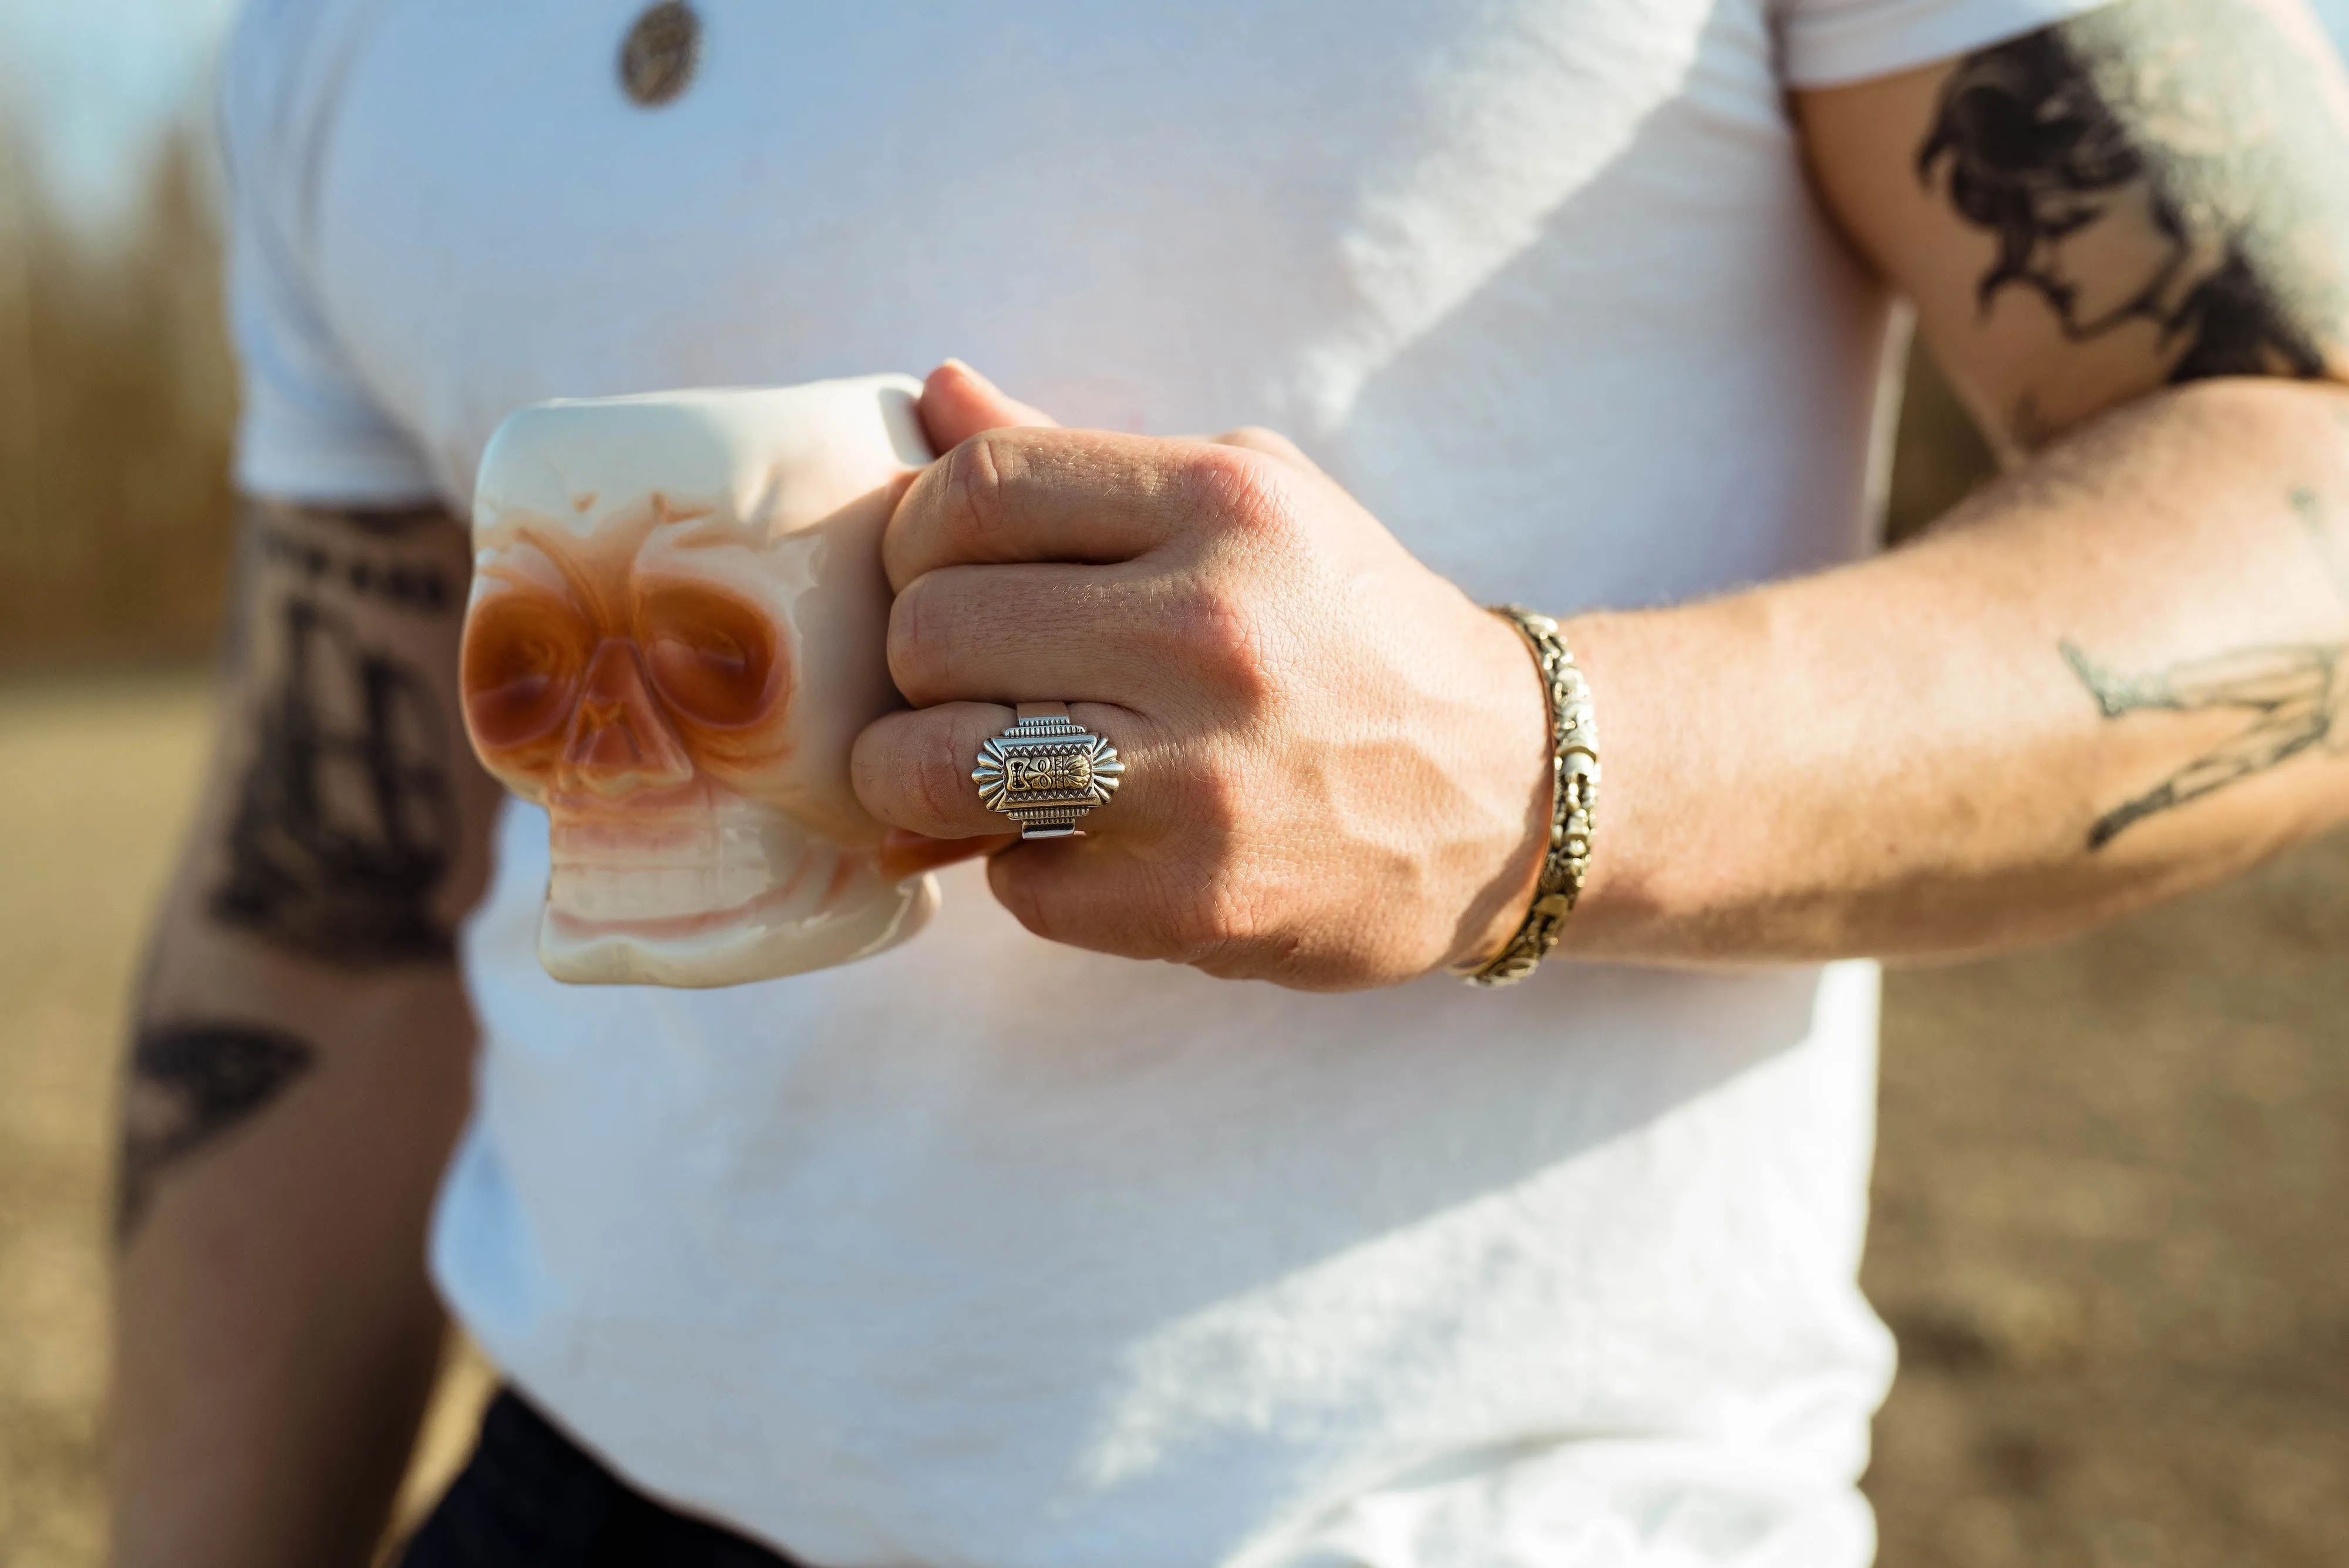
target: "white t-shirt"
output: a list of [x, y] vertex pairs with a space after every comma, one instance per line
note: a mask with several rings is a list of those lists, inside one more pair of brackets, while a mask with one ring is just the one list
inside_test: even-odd
[[[514, 807], [463, 955], [485, 1034], [476, 1110], [439, 1207], [432, 1262], [452, 1307], [513, 1381], [636, 1484], [822, 1564], [1426, 1567], [1864, 1563], [1873, 1531], [1855, 1484], [1891, 1352], [1855, 1286], [1870, 1144], [1876, 975], [1868, 965], [1708, 976], [1555, 963], [1502, 993], [1437, 979], [1375, 995], [1308, 996], [1051, 947], [1024, 934], [968, 871], [948, 876], [943, 917], [910, 946], [844, 969], [717, 993], [558, 987], [533, 959], [546, 826]], [[1659, 603], [1826, 566], [1867, 549], [1889, 302], [1829, 233], [1805, 185], [1783, 93], [1921, 64], [2088, 7], [2089, 0], [1205, 0], [1178, 5], [695, 2], [706, 24], [698, 76], [673, 104], [640, 109], [620, 91], [616, 57], [640, 0], [255, 0], [231, 55], [223, 107], [234, 183], [233, 309], [248, 380], [239, 471], [249, 489], [328, 503], [440, 498], [460, 513], [487, 433], [520, 402], [689, 385], [784, 383], [967, 358], [1066, 422], [1172, 434], [1258, 421], [1287, 431], [1428, 562], [1480, 598], [1575, 608]]]

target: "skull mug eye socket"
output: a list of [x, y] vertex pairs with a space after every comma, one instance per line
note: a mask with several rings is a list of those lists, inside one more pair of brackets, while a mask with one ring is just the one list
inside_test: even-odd
[[757, 722], [770, 712], [779, 685], [782, 661], [771, 617], [740, 598], [699, 586], [677, 584], [657, 586], [644, 593], [637, 608], [636, 635], [653, 686], [671, 713], [689, 723], [716, 730], [737, 729]]
[[557, 735], [571, 714], [590, 649], [589, 631], [574, 607], [533, 593], [504, 596], [483, 607], [468, 626], [462, 647], [462, 685], [469, 721], [481, 745], [504, 749], [522, 747]]

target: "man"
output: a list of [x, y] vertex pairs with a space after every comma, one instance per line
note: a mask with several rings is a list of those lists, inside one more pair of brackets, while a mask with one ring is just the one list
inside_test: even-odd
[[[251, 520], [217, 767], [166, 915], [132, 1052], [120, 1293], [117, 1558], [127, 1564], [357, 1563], [381, 1522], [440, 1344], [439, 1288], [515, 1387], [410, 1561], [1069, 1564], [1863, 1563], [1873, 1532], [1854, 1485], [1890, 1348], [1854, 1287], [1869, 1143], [1876, 955], [1935, 956], [2052, 937], [2226, 875], [2349, 815], [2341, 669], [2349, 637], [2349, 91], [2297, 0], [1557, 0], [1486, 5], [782, 8], [744, 0], [259, 0], [225, 82]], [[930, 365], [962, 355], [929, 378], [921, 413], [938, 451], [891, 522], [892, 669], [909, 702], [858, 742], [859, 795], [893, 826], [998, 852], [950, 877], [939, 923], [877, 960], [730, 992], [561, 989], [533, 964], [544, 823], [495, 799], [462, 752], [454, 677], [471, 466], [495, 421], [527, 400]], [[2014, 462], [1924, 542], [1863, 562], [1894, 290]], [[1498, 600], [1559, 615], [1606, 741], [1588, 877], [1556, 956], [1506, 991], [1458, 983], [1523, 930], [1556, 803], [1545, 689]], [[1052, 701], [1119, 747], [1129, 772], [1079, 839], [1007, 846], [968, 774], [1016, 703]]]

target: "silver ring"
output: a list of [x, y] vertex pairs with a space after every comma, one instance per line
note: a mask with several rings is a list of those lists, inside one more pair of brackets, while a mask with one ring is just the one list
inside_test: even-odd
[[1125, 765], [1110, 742], [1074, 724], [1064, 703], [1019, 703], [1014, 726], [983, 743], [972, 776], [986, 807], [1020, 824], [1022, 840], [1080, 836], [1076, 824], [1095, 806], [1107, 802], [1119, 787]]

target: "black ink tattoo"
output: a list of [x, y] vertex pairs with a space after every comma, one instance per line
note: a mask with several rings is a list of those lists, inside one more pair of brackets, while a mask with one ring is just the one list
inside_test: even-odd
[[1928, 189], [1945, 173], [1948, 198], [1964, 221], [1996, 236], [1999, 253], [1977, 289], [1985, 314], [2008, 289], [2026, 288], [2044, 302], [2069, 339], [2085, 342], [2135, 323], [2151, 324], [2172, 384], [2226, 375], [2320, 376], [2343, 330], [2342, 265], [2349, 255], [2349, 137], [2331, 115], [2324, 84], [2301, 48], [2255, 11], [2219, 0], [2133, 0], [1966, 57], [1947, 80], [1915, 167]]
[[376, 597], [428, 614], [444, 613], [456, 603], [457, 595], [442, 574], [430, 566], [416, 566], [371, 559], [363, 553], [344, 554], [264, 522], [258, 522], [254, 531], [256, 547], [264, 560], [290, 569], [315, 587], [329, 580], [356, 597]]
[[425, 681], [403, 663], [362, 645], [347, 618], [297, 594], [281, 604], [283, 667], [277, 685], [256, 722], [256, 749], [244, 775], [228, 836], [229, 872], [210, 900], [214, 918], [313, 957], [344, 964], [443, 959], [452, 951], [451, 931], [433, 915], [431, 898], [451, 864], [457, 831], [442, 715]]
[[117, 1238], [127, 1241], [146, 1213], [157, 1179], [167, 1168], [249, 1121], [314, 1066], [316, 1054], [311, 1046], [290, 1033], [250, 1025], [212, 1023], [179, 1023], [142, 1030], [133, 1045], [125, 1093], [116, 1212]]
[[2103, 717], [2115, 720], [2140, 711], [2198, 712], [2217, 709], [2240, 711], [2249, 718], [2249, 726], [2147, 792], [2100, 816], [2087, 834], [2087, 848], [2099, 850], [2137, 822], [2211, 794], [2333, 741], [2343, 704], [2344, 659], [2349, 659], [2349, 644], [2299, 644], [2240, 649], [2142, 675], [2126, 677], [2098, 664], [2067, 639], [2059, 644], [2063, 657], [2096, 701]]

